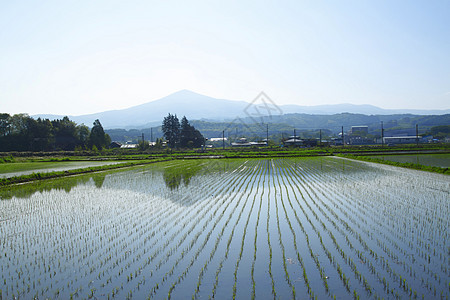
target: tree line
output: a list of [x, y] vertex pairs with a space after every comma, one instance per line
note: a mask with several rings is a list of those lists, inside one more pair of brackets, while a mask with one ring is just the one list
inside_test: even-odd
[[99, 120], [95, 120], [91, 129], [84, 124], [78, 125], [67, 117], [50, 121], [49, 119], [34, 119], [26, 114], [20, 114], [10, 115], [6, 113], [0, 113], [0, 151], [48, 151], [63, 150], [72, 151], [78, 149], [101, 149], [108, 146], [111, 142], [110, 137], [106, 134]]

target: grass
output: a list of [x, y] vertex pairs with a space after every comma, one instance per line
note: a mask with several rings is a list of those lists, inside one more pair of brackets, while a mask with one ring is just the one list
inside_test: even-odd
[[349, 154], [345, 154], [347, 155], [339, 155], [337, 156], [348, 158], [364, 161], [371, 162], [379, 163], [389, 165], [406, 168], [425, 171], [450, 175], [450, 171], [449, 168], [444, 168], [433, 166], [427, 166], [419, 164], [409, 163], [393, 162], [395, 161], [384, 160], [380, 158], [369, 157], [365, 156], [360, 156]]

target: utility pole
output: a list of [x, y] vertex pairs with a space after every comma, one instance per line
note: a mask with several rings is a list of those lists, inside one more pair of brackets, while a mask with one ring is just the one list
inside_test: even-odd
[[222, 135], [223, 149], [224, 151], [225, 147], [224, 136], [224, 131], [223, 129]]
[[322, 131], [320, 128], [319, 135], [320, 135], [319, 138], [319, 145], [323, 144], [322, 143]]
[[152, 129], [154, 128], [151, 128], [151, 141], [153, 144], [153, 132]]
[[265, 124], [267, 125], [266, 132], [266, 145], [268, 148], [269, 144], [269, 136], [268, 132], [269, 128], [269, 124]]
[[416, 145], [417, 147], [419, 143], [418, 130], [418, 124], [416, 124]]
[[342, 140], [343, 146], [345, 146], [344, 131], [343, 127], [342, 125], [341, 132], [342, 136]]
[[294, 139], [296, 139], [296, 129], [294, 127]]
[[142, 142], [144, 142], [144, 133], [142, 133]]
[[381, 121], [381, 139], [382, 147], [384, 147], [384, 134], [383, 121]]

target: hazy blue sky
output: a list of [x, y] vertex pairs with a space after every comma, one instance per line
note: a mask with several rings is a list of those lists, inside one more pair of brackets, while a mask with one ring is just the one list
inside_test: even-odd
[[251, 101], [260, 91], [264, 91], [278, 104], [312, 105], [342, 103], [371, 104], [385, 108], [413, 108], [450, 109], [450, 1], [399, 1], [359, 1], [169, 1], [58, 1], [0, 1], [0, 112], [53, 113], [75, 115], [129, 107], [160, 98], [181, 89], [187, 89], [213, 97]]

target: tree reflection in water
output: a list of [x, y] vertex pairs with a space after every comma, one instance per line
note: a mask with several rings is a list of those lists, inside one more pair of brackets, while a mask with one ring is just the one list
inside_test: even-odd
[[188, 186], [191, 180], [194, 176], [208, 172], [209, 165], [202, 162], [194, 162], [188, 165], [182, 164], [184, 165], [177, 165], [168, 167], [164, 169], [163, 176], [164, 181], [167, 187], [172, 190], [178, 188], [183, 181], [185, 186]]
[[4, 187], [0, 189], [0, 199], [10, 199], [14, 197], [21, 198], [29, 198], [34, 194], [38, 192], [44, 192], [54, 190], [63, 190], [68, 193], [76, 186], [82, 184], [86, 184], [92, 179], [94, 183], [97, 188], [101, 188], [105, 180], [106, 173], [97, 173], [93, 174], [81, 175], [75, 176], [71, 176], [49, 180], [43, 180], [25, 184], [15, 185]]

